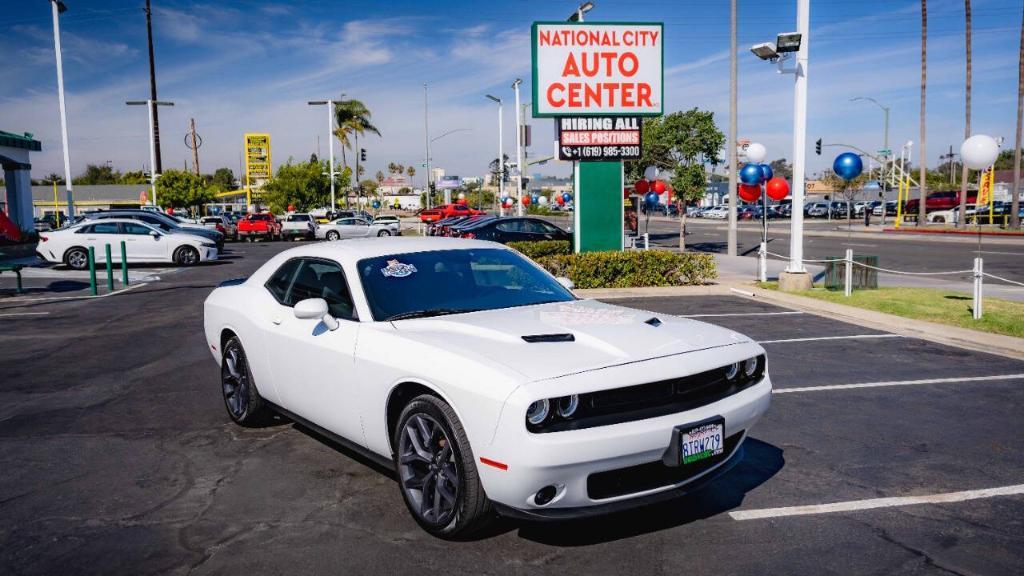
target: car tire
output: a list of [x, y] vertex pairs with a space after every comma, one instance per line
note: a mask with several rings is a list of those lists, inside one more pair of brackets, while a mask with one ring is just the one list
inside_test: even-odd
[[935, 223], [945, 223], [945, 217], [941, 216], [938, 216], [933, 219], [934, 224]]
[[329, 241], [335, 241], [340, 239], [340, 234], [336, 231], [331, 230], [327, 232], [325, 237]]
[[415, 398], [403, 409], [393, 434], [392, 445], [395, 449], [394, 461], [400, 491], [410, 513], [419, 525], [433, 536], [445, 539], [457, 539], [465, 537], [481, 529], [495, 517], [491, 504], [482, 487], [471, 447], [458, 417], [447, 403], [433, 395], [422, 395]]
[[79, 247], [73, 247], [65, 252], [64, 257], [64, 263], [70, 268], [77, 270], [84, 270], [88, 268], [88, 252], [85, 248]]
[[380, 237], [391, 236], [390, 232], [387, 230], [382, 230], [378, 232], [377, 236]]
[[262, 425], [267, 419], [270, 412], [260, 396], [251, 372], [244, 349], [238, 337], [233, 335], [223, 347], [221, 367], [221, 390], [227, 412], [232, 421], [239, 425], [248, 427]]
[[194, 247], [188, 246], [182, 246], [175, 250], [173, 257], [175, 263], [182, 266], [193, 266], [199, 263], [200, 259], [199, 253]]

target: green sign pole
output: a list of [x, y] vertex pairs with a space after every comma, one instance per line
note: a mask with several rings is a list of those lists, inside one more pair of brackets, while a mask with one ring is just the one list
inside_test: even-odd
[[624, 239], [624, 211], [622, 198], [623, 190], [623, 165], [621, 161], [588, 161], [576, 163], [575, 177], [574, 248], [575, 252], [622, 250]]

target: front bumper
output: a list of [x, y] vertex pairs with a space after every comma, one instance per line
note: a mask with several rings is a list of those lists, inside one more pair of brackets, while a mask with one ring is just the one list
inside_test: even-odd
[[[568, 518], [606, 513], [642, 505], [652, 500], [677, 496], [723, 473], [741, 457], [743, 440], [770, 405], [772, 385], [767, 372], [760, 382], [728, 397], [690, 410], [653, 418], [585, 429], [538, 434], [528, 432], [523, 421], [524, 410], [506, 405], [491, 445], [477, 450], [476, 455], [508, 465], [505, 470], [477, 462], [480, 478], [488, 497], [509, 515], [536, 518]], [[726, 456], [711, 467], [694, 469], [692, 476], [680, 468], [670, 468], [659, 464], [672, 441], [675, 427], [702, 421], [714, 417], [723, 417], [727, 442]], [[598, 478], [616, 480], [620, 472], [624, 488], [610, 496], [596, 488]], [[535, 494], [545, 486], [555, 486], [557, 495], [548, 503], [539, 507], [534, 501]], [[635, 477], [638, 470], [653, 472], [637, 482]], [[563, 392], [552, 392], [553, 398]], [[735, 440], [729, 448], [729, 438]]]
[[214, 261], [218, 260], [219, 252], [218, 248], [200, 247], [199, 249], [201, 258], [199, 259], [202, 261]]

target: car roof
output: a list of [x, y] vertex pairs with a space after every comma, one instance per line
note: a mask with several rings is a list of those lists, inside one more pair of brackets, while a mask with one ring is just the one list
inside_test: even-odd
[[422, 252], [442, 250], [473, 249], [489, 248], [496, 249], [507, 249], [502, 245], [494, 242], [457, 238], [429, 236], [425, 237], [405, 236], [359, 238], [336, 242], [325, 242], [305, 245], [282, 252], [292, 257], [306, 256], [331, 258], [340, 261], [355, 261], [363, 259], [402, 253]]

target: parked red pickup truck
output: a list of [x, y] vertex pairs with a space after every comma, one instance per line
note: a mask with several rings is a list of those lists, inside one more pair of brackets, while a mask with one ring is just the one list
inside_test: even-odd
[[272, 213], [268, 212], [254, 214], [249, 214], [238, 222], [237, 227], [237, 231], [239, 239], [247, 239], [252, 242], [257, 238], [263, 238], [267, 240], [279, 240], [281, 237], [281, 226]]
[[[926, 213], [942, 210], [947, 210], [959, 207], [959, 191], [941, 191], [932, 193], [927, 195], [925, 203]], [[917, 213], [920, 201], [919, 198], [911, 198], [905, 203], [903, 213], [913, 216]], [[976, 191], [968, 191], [968, 204], [974, 204], [976, 201]]]
[[454, 216], [460, 216], [483, 215], [485, 212], [473, 209], [465, 205], [457, 204], [447, 204], [428, 209], [422, 210], [419, 215], [421, 222], [428, 223]]

